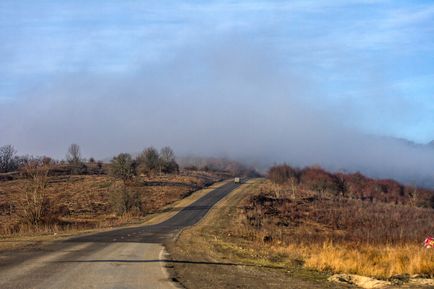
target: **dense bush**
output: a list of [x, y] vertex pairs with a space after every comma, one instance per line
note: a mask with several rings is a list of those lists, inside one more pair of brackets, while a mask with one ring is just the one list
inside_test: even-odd
[[151, 147], [147, 148], [139, 155], [137, 159], [138, 167], [140, 173], [149, 174], [154, 174], [158, 172], [159, 172], [160, 164], [160, 158], [159, 153], [154, 147]]
[[53, 213], [50, 202], [47, 196], [48, 176], [51, 165], [51, 161], [47, 158], [41, 159], [29, 159], [21, 169], [23, 174], [27, 180], [24, 184], [24, 186], [20, 188], [20, 216], [23, 222], [33, 226], [39, 226], [39, 225], [52, 223], [56, 219]]
[[339, 195], [344, 194], [346, 189], [344, 181], [335, 175], [327, 172], [322, 169], [318, 167], [309, 167], [311, 168], [306, 168], [301, 171], [300, 176], [300, 182], [308, 189], [316, 192], [322, 195], [327, 192], [335, 195]]
[[159, 152], [153, 147], [148, 147], [137, 157], [136, 161], [138, 165], [138, 171], [143, 174], [148, 174], [146, 175], [161, 173], [167, 174], [174, 173], [179, 173], [179, 166], [175, 159], [175, 155], [173, 151], [170, 147], [163, 147]]
[[175, 159], [175, 155], [173, 151], [170, 147], [165, 147], [161, 149], [159, 156], [159, 161], [160, 169], [162, 173], [178, 173], [179, 171], [179, 166], [176, 161]]
[[125, 185], [133, 178], [136, 172], [136, 164], [134, 160], [132, 158], [130, 154], [124, 153], [122, 153], [112, 159], [111, 164], [111, 172], [110, 170], [111, 175], [123, 181]]
[[125, 186], [120, 188], [115, 186], [110, 192], [109, 199], [110, 204], [113, 211], [118, 215], [122, 215], [129, 212], [133, 212], [140, 213], [142, 210], [141, 201], [142, 197], [140, 192], [129, 187]]
[[175, 160], [167, 162], [162, 162], [161, 165], [161, 172], [166, 174], [173, 173], [178, 173], [179, 171], [179, 167]]
[[123, 182], [118, 186], [114, 186], [110, 193], [110, 204], [113, 211], [119, 215], [121, 215], [131, 211], [141, 211], [141, 196], [139, 192], [133, 190], [130, 186], [132, 182], [136, 172], [136, 163], [128, 153], [122, 153], [115, 157], [114, 157], [111, 163], [111, 175]]

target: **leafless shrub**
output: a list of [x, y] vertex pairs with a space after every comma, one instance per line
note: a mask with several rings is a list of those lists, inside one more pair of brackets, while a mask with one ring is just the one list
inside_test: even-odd
[[39, 226], [45, 223], [50, 223], [53, 219], [51, 212], [50, 202], [47, 196], [48, 175], [51, 164], [48, 159], [31, 159], [22, 168], [23, 175], [28, 179], [25, 184], [21, 189], [21, 199], [22, 209], [20, 214], [22, 221], [34, 226]]
[[112, 176], [121, 180], [122, 180], [123, 184], [126, 185], [133, 179], [136, 172], [136, 164], [133, 160], [130, 154], [124, 153], [122, 153], [112, 159], [111, 164], [111, 170], [110, 172]]
[[73, 165], [78, 165], [80, 162], [81, 164], [81, 157], [80, 146], [77, 144], [71, 144], [66, 155], [66, 159], [69, 163]]
[[171, 148], [169, 147], [163, 147], [160, 151], [159, 162], [160, 167], [160, 171], [164, 173], [178, 173], [179, 171], [179, 166], [176, 161], [175, 158], [175, 154]]
[[136, 164], [130, 154], [122, 153], [117, 156], [113, 158], [112, 162], [111, 171], [112, 176], [113, 176], [121, 181], [121, 183], [115, 185], [112, 189], [110, 193], [110, 203], [113, 211], [119, 215], [122, 215], [128, 212], [135, 211], [141, 211], [141, 194], [137, 191], [132, 191], [131, 187], [136, 171]]
[[154, 174], [160, 171], [160, 158], [159, 153], [154, 147], [150, 147], [148, 148], [147, 148], [137, 157], [138, 169], [140, 173], [150, 174]]
[[113, 186], [110, 192], [109, 199], [110, 204], [112, 208], [113, 212], [120, 216], [130, 212], [136, 213], [140, 213], [142, 210], [141, 201], [142, 197], [140, 192], [132, 189], [132, 188], [127, 186], [123, 185], [117, 185]]
[[291, 180], [289, 179], [297, 180], [298, 178], [298, 174], [296, 170], [286, 164], [281, 165], [273, 166], [268, 172], [268, 178], [273, 182], [277, 184], [283, 184], [287, 183]]
[[15, 149], [12, 145], [5, 145], [1, 147], [0, 148], [0, 173], [4, 173], [13, 171], [17, 169], [18, 165], [17, 159], [15, 155], [16, 155], [17, 151]]

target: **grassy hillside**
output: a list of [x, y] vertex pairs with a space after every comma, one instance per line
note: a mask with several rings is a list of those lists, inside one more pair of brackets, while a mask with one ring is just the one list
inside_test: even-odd
[[317, 168], [311, 168], [296, 170], [289, 167], [281, 166], [272, 169], [269, 175], [270, 179], [263, 182], [249, 198], [245, 199], [239, 211], [238, 224], [229, 234], [246, 241], [257, 252], [266, 252], [279, 262], [291, 264], [296, 263], [312, 269], [340, 273], [350, 273], [383, 278], [389, 278], [395, 275], [414, 274], [434, 275], [434, 250], [423, 248], [422, 243], [425, 237], [434, 233], [434, 211], [432, 204], [434, 192], [429, 190], [407, 187], [391, 180], [375, 180], [359, 175], [333, 174]]
[[45, 206], [49, 213], [40, 226], [29, 225], [23, 217], [26, 190], [29, 190], [31, 181], [18, 172], [4, 174], [0, 174], [0, 234], [4, 236], [16, 234], [28, 234], [105, 227], [138, 221], [146, 215], [157, 211], [163, 207], [190, 194], [194, 191], [209, 185], [226, 176], [215, 172], [193, 171], [184, 170], [177, 174], [159, 174], [147, 176], [142, 175], [136, 176], [127, 189], [139, 193], [140, 197], [140, 212], [133, 212], [117, 216], [113, 211], [110, 200], [110, 193], [118, 189], [119, 181], [108, 175], [108, 165], [87, 164], [85, 171], [71, 171], [71, 168], [65, 165], [57, 165], [49, 171], [46, 190], [47, 200]]

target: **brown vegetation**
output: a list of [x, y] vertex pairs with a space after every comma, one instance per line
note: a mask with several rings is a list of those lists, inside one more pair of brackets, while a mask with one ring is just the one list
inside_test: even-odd
[[51, 222], [50, 218], [52, 217], [49, 198], [48, 200], [46, 189], [48, 185], [48, 174], [50, 167], [50, 161], [31, 160], [22, 167], [23, 174], [28, 178], [20, 189], [19, 196], [20, 194], [20, 201], [22, 208], [20, 215], [23, 222], [30, 225], [37, 226]]
[[15, 155], [17, 151], [15, 149], [12, 145], [5, 145], [0, 147], [0, 173], [5, 173], [10, 172], [14, 170], [18, 167], [18, 164], [17, 159]]
[[292, 183], [296, 185], [298, 190], [313, 192], [317, 193], [317, 197], [344, 197], [368, 201], [372, 203], [380, 202], [423, 207], [434, 208], [434, 191], [426, 189], [403, 185], [393, 180], [387, 179], [379, 180], [370, 178], [358, 173], [349, 174], [341, 173], [331, 173], [326, 171], [319, 167], [309, 167], [302, 169], [293, 168], [285, 164], [272, 167], [268, 173], [268, 177], [273, 183], [287, 186]]
[[244, 201], [240, 214], [237, 227], [231, 233], [250, 242], [258, 250], [268, 250], [273, 255], [284, 256], [290, 262], [299, 262], [310, 268], [335, 272], [359, 274], [384, 278], [399, 274], [423, 274], [434, 277], [434, 251], [423, 248], [422, 242], [426, 236], [434, 232], [434, 211], [432, 207], [433, 191], [405, 186], [391, 180], [374, 180], [359, 174], [333, 174], [318, 168], [308, 168], [300, 170], [284, 165], [270, 169], [269, 177], [272, 181], [265, 181], [253, 195]]
[[[110, 170], [110, 165], [105, 164], [101, 166], [101, 174], [92, 174], [72, 175], [67, 165], [54, 165], [48, 170], [43, 187], [44, 204], [49, 204], [49, 211], [43, 212], [47, 216], [36, 225], [23, 219], [27, 204], [23, 199], [23, 192], [32, 192], [28, 189], [33, 185], [33, 181], [22, 172], [14, 174], [11, 179], [0, 181], [0, 235], [23, 234], [38, 232], [54, 232], [62, 230], [70, 230], [94, 228], [117, 225], [133, 221], [138, 221], [147, 214], [156, 212], [161, 208], [179, 199], [186, 197], [194, 191], [209, 185], [214, 182], [221, 179], [222, 175], [202, 171], [192, 172], [184, 171], [177, 174], [166, 174], [151, 176], [137, 176], [128, 186], [129, 191], [140, 195], [140, 206], [141, 210], [139, 213], [117, 214], [112, 204], [111, 193], [119, 188], [119, 181], [106, 173]], [[98, 165], [86, 163], [86, 167], [93, 171], [99, 170]]]
[[104, 163], [91, 158], [88, 162], [82, 157], [79, 144], [72, 144], [68, 149], [65, 160], [57, 161], [47, 157], [16, 156], [16, 150], [10, 145], [0, 147], [0, 232], [1, 236], [41, 232], [47, 232], [83, 229], [117, 225], [142, 220], [147, 214], [155, 212], [167, 205], [185, 197], [197, 190], [229, 176], [228, 172], [195, 170], [180, 170], [173, 151], [170, 147], [163, 147], [160, 152], [152, 147], [147, 148], [136, 159], [127, 153], [122, 153], [112, 159], [111, 163]]
[[420, 242], [429, 234], [434, 231], [434, 223], [430, 222], [434, 216], [434, 210], [426, 208], [416, 208], [407, 206], [384, 203], [372, 203], [350, 199], [321, 199], [315, 196], [302, 196], [298, 195], [296, 199], [292, 199], [290, 194], [281, 194], [278, 198], [273, 191], [263, 191], [252, 197], [245, 206], [245, 213], [250, 225], [257, 228], [268, 229], [271, 233], [270, 238], [276, 237], [285, 242], [303, 243], [307, 240], [314, 242], [321, 242], [331, 241], [335, 243], [350, 242], [356, 244], [364, 243], [375, 244], [405, 244], [409, 242]]

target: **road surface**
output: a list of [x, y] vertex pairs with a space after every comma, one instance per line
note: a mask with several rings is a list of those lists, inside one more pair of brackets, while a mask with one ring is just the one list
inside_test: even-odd
[[18, 289], [22, 288], [61, 289], [72, 288], [76, 289], [81, 288], [148, 288], [152, 289], [177, 287], [169, 279], [164, 267], [164, 241], [174, 237], [182, 228], [196, 224], [208, 211], [211, 207], [239, 185], [232, 183], [228, 183], [210, 192], [195, 202], [179, 211], [176, 215], [160, 224], [119, 229], [95, 234], [79, 236], [60, 242], [56, 242], [50, 245], [31, 252], [0, 253], [0, 289], [11, 288]]

